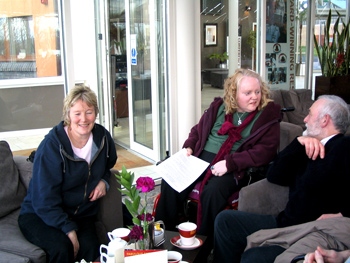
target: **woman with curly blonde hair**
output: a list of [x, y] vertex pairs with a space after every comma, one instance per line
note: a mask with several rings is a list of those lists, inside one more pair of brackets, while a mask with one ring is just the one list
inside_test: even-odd
[[187, 148], [187, 154], [196, 156], [210, 163], [209, 167], [195, 183], [180, 193], [172, 189], [163, 179], [161, 193], [156, 212], [156, 220], [163, 220], [168, 229], [174, 229], [179, 222], [178, 214], [182, 212], [184, 202], [195, 185], [200, 182], [199, 194], [200, 200], [198, 205], [197, 216], [198, 234], [213, 235], [214, 222], [216, 215], [227, 206], [228, 198], [251, 180], [246, 174], [248, 168], [268, 165], [276, 155], [279, 144], [281, 114], [280, 107], [269, 99], [269, 88], [257, 73], [247, 69], [239, 69], [226, 80], [224, 87], [224, 98], [216, 97], [209, 108], [205, 111], [198, 124], [193, 127], [182, 148]]

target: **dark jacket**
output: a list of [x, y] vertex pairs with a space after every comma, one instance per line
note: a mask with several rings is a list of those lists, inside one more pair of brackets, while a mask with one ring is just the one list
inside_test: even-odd
[[[235, 153], [230, 154], [225, 157], [228, 172], [233, 172], [237, 179], [241, 179], [248, 167], [256, 167], [266, 165], [272, 161], [277, 153], [280, 139], [280, 122], [282, 118], [281, 106], [270, 101], [252, 127], [251, 134], [240, 146]], [[193, 155], [198, 157], [203, 150], [211, 130], [215, 122], [219, 107], [224, 103], [222, 98], [216, 97], [209, 108], [205, 111], [200, 120], [199, 123], [192, 128], [188, 138], [183, 145], [184, 148], [190, 147], [193, 151]]]
[[91, 202], [88, 198], [101, 179], [109, 183], [110, 175], [110, 170], [116, 162], [117, 158], [116, 150], [113, 139], [107, 130], [100, 125], [96, 124], [92, 131], [93, 135], [93, 152], [97, 152], [92, 156], [90, 165], [84, 160], [79, 158], [75, 159], [72, 147], [68, 137], [64, 129], [63, 122], [53, 128], [40, 144], [35, 155], [33, 167], [33, 176], [29, 186], [28, 191], [21, 208], [21, 214], [30, 213], [35, 213], [48, 225], [60, 229], [65, 233], [78, 229], [73, 219], [96, 215], [98, 207], [98, 201]]
[[305, 147], [296, 139], [279, 154], [270, 168], [267, 175], [268, 181], [277, 184], [290, 187], [289, 196], [289, 200], [284, 211], [279, 214], [278, 219], [278, 225], [281, 227], [299, 224], [315, 220], [323, 214], [335, 214], [340, 212], [344, 217], [350, 217], [349, 196], [350, 174], [350, 137], [339, 134], [329, 140], [325, 146], [325, 155], [324, 159], [318, 158], [314, 160], [308, 158], [305, 152]]

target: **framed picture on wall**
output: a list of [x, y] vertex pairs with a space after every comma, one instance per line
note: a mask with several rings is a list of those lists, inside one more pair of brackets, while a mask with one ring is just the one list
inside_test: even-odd
[[216, 46], [217, 44], [217, 24], [204, 24], [204, 45], [205, 47], [212, 46]]

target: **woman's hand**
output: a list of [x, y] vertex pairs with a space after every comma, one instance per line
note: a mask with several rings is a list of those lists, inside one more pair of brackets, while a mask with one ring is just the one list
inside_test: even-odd
[[227, 173], [226, 160], [223, 160], [216, 163], [216, 164], [211, 167], [211, 171], [214, 176], [221, 176]]
[[187, 156], [189, 156], [193, 154], [193, 150], [189, 147], [185, 149], [187, 150]]
[[100, 198], [106, 195], [106, 184], [101, 180], [95, 188], [91, 193], [89, 197], [90, 199], [90, 201], [95, 201]]
[[77, 231], [73, 230], [72, 231], [67, 234], [69, 235], [67, 235], [71, 242], [72, 242], [74, 250], [74, 257], [75, 259], [77, 255], [80, 247], [76, 232]]

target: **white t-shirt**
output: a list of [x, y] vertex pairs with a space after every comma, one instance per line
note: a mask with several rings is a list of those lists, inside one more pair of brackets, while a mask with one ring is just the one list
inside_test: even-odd
[[[85, 160], [90, 164], [91, 160], [92, 147], [93, 139], [92, 133], [90, 133], [90, 136], [86, 145], [82, 148], [81, 149], [74, 146], [70, 140], [71, 144], [74, 154], [80, 158], [84, 159]], [[69, 137], [68, 132], [68, 128], [66, 125], [64, 128], [66, 132], [68, 137]]]

